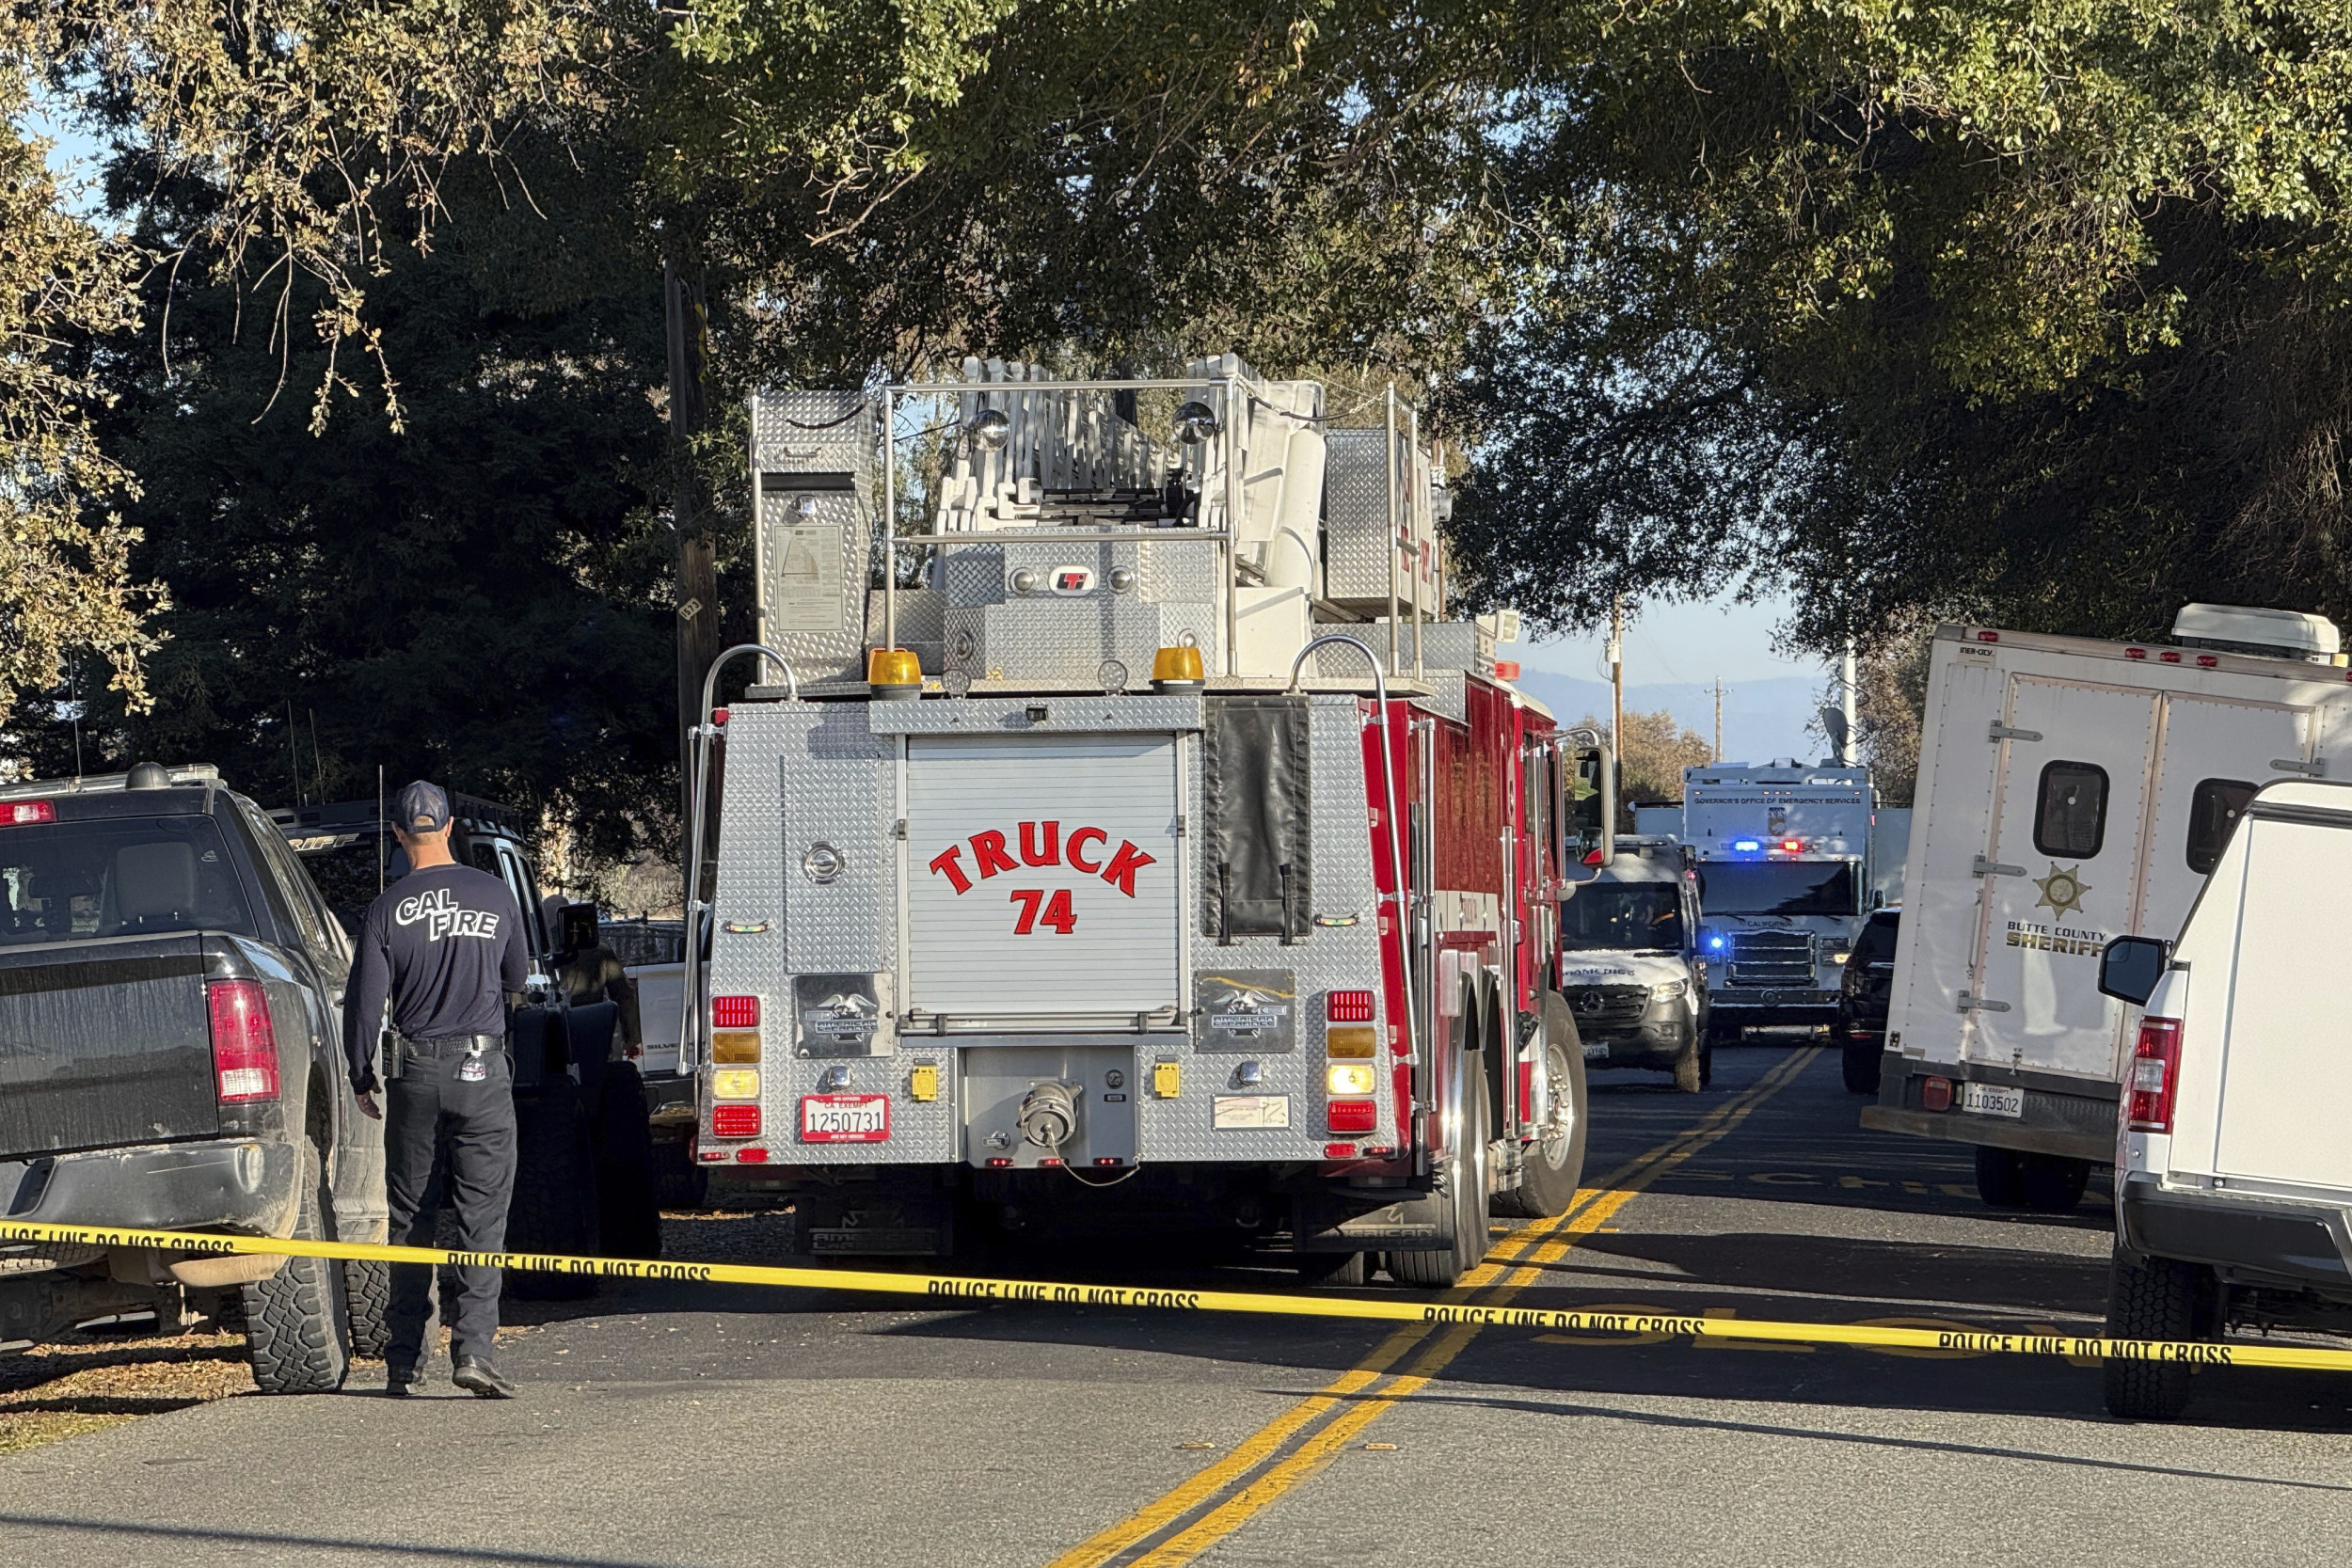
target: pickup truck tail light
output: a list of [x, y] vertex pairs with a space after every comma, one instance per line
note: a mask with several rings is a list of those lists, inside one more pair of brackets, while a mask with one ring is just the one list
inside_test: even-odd
[[2143, 1018], [2126, 1085], [2128, 1126], [2134, 1131], [2169, 1133], [2172, 1128], [2179, 1067], [2181, 1022], [2173, 1019]]
[[280, 1097], [279, 1059], [264, 988], [258, 980], [241, 979], [210, 982], [206, 985], [217, 1101], [224, 1104], [274, 1101]]

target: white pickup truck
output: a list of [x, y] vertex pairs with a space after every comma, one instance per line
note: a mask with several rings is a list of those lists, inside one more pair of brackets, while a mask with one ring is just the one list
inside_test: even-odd
[[[2145, 1005], [2125, 1080], [2117, 1139], [2117, 1226], [2108, 1319], [2110, 1338], [2216, 1341], [2233, 1323], [2352, 1332], [2352, 1140], [2345, 1137], [2341, 1108], [2352, 1101], [2352, 1016], [2330, 979], [2352, 950], [2352, 911], [2339, 892], [2352, 882], [2352, 785], [2301, 781], [2266, 784], [2249, 802], [2174, 943], [2137, 935], [2113, 940], [2102, 954], [2099, 989], [2127, 1005]], [[2178, 1415], [2190, 1398], [2190, 1367], [2177, 1362], [2108, 1361], [2106, 1404], [2116, 1416], [2165, 1418]]]

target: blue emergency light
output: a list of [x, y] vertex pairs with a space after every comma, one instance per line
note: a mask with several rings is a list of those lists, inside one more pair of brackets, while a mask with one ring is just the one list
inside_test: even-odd
[[1759, 840], [1752, 839], [1734, 840], [1731, 846], [1733, 850], [1740, 852], [1756, 852], [1761, 850], [1763, 847]]

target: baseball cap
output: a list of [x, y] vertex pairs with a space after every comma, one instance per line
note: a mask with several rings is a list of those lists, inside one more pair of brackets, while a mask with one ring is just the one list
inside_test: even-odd
[[395, 800], [393, 818], [397, 826], [411, 832], [437, 832], [449, 826], [451, 819], [451, 807], [446, 793], [437, 785], [421, 780], [409, 783], [400, 790]]

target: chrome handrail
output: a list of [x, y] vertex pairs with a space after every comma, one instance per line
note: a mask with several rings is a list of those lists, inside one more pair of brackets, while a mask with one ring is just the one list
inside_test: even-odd
[[1408, 1049], [1412, 1061], [1421, 1062], [1421, 1032], [1414, 996], [1410, 942], [1410, 868], [1405, 857], [1393, 786], [1394, 758], [1385, 676], [1378, 657], [1364, 641], [1348, 634], [1331, 633], [1313, 638], [1298, 653], [1284, 694], [1296, 693], [1304, 662], [1320, 646], [1339, 643], [1356, 648], [1367, 660], [1374, 674], [1381, 736], [1381, 776], [1392, 864], [1396, 882], [1396, 927]]
[[706, 816], [710, 749], [715, 730], [711, 719], [718, 678], [724, 665], [743, 654], [758, 654], [784, 670], [789, 701], [800, 702], [797, 674], [787, 659], [765, 644], [750, 643], [731, 647], [719, 654], [706, 672], [697, 723], [690, 734], [695, 748], [691, 819], [685, 826], [687, 857], [684, 912], [685, 920], [678, 1068], [682, 1074], [697, 1065], [693, 1048], [699, 1044], [700, 999], [704, 912], [699, 907], [703, 827]]

